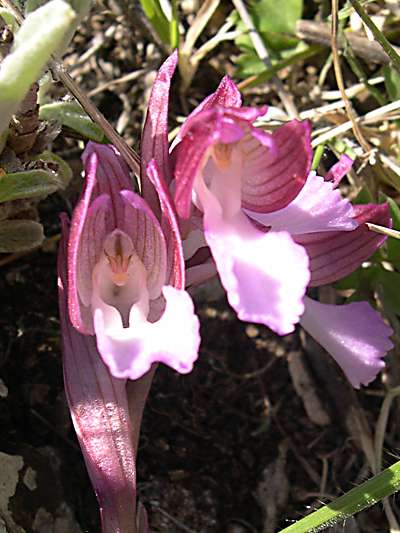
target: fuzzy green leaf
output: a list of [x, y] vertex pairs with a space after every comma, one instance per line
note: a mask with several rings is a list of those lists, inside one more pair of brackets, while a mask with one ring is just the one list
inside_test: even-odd
[[[298, 40], [294, 38], [296, 22], [301, 17], [303, 9], [303, 0], [285, 0], [284, 6], [275, 0], [253, 0], [250, 5], [250, 13], [256, 27], [268, 48], [272, 51], [281, 51], [296, 46]], [[235, 41], [239, 48], [247, 50], [253, 48], [251, 41], [242, 23], [238, 23], [238, 29], [244, 33], [239, 37]]]
[[46, 196], [54, 192], [64, 185], [57, 176], [52, 172], [40, 169], [33, 170], [7, 174], [0, 177], [0, 203], [18, 199]]
[[277, 34], [284, 33], [294, 34], [297, 20], [301, 17], [303, 8], [303, 0], [285, 0], [284, 6], [275, 0], [259, 0], [253, 2], [253, 12], [258, 22], [258, 28], [263, 33]]
[[29, 220], [7, 220], [0, 222], [0, 253], [11, 253], [29, 250], [41, 245], [44, 239], [43, 227], [40, 223]]
[[65, 126], [77, 132], [85, 138], [91, 140], [98, 142], [104, 142], [105, 140], [103, 132], [100, 127], [96, 124], [88, 117], [79, 104], [72, 102], [57, 102], [43, 105], [40, 108], [39, 116], [41, 120], [56, 120]]
[[[65, 53], [76, 30], [82, 21], [89, 13], [91, 5], [91, 0], [64, 0], [70, 5], [74, 11], [76, 16], [74, 21], [69, 27], [56, 51], [55, 50], [56, 55], [61, 56]], [[46, 0], [27, 0], [25, 7], [25, 13], [26, 15], [34, 11], [46, 3]]]
[[50, 57], [57, 49], [69, 28], [75, 19], [75, 13], [69, 5], [62, 0], [53, 0], [28, 16], [15, 37], [11, 53], [3, 60], [0, 70], [0, 133], [7, 128], [13, 113], [18, 109], [18, 105], [23, 99], [32, 83], [37, 80]]
[[50, 151], [45, 151], [40, 154], [32, 158], [37, 161], [43, 161], [53, 163], [55, 163], [58, 167], [55, 173], [61, 183], [62, 188], [68, 187], [67, 186], [72, 179], [73, 173], [71, 168], [62, 158]]

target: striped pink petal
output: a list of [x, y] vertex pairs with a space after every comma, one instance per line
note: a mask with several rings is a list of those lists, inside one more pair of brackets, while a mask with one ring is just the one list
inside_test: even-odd
[[149, 179], [157, 191], [162, 213], [161, 224], [167, 244], [167, 268], [166, 279], [168, 283], [177, 288], [182, 289], [185, 287], [185, 272], [182, 243], [177, 217], [172, 199], [162, 174], [159, 170], [156, 161], [151, 160], [147, 168], [147, 174]]
[[144, 199], [132, 191], [124, 190], [121, 195], [125, 201], [125, 222], [123, 227], [125, 232], [129, 235], [133, 243], [135, 251], [145, 267], [147, 275], [147, 287], [150, 299], [153, 299], [159, 296], [166, 279], [167, 257], [165, 238], [158, 221], [153, 213], [148, 206]]
[[286, 208], [270, 213], [262, 213], [246, 210], [248, 216], [259, 223], [276, 231], [287, 231], [292, 235], [297, 235], [305, 233], [312, 233], [337, 230], [344, 231], [354, 230], [357, 226], [357, 221], [353, 218], [354, 214], [353, 207], [347, 199], [343, 199], [339, 190], [334, 188], [333, 184], [311, 171], [303, 188], [298, 195]]
[[296, 235], [294, 238], [297, 243], [304, 246], [310, 259], [311, 280], [309, 285], [318, 286], [334, 282], [346, 276], [355, 270], [377, 250], [385, 242], [386, 237], [377, 233], [370, 231], [364, 223], [369, 222], [389, 227], [391, 226], [390, 212], [388, 204], [368, 204], [354, 206], [355, 218], [359, 225], [354, 231], [339, 231]]
[[243, 170], [242, 205], [246, 209], [260, 213], [268, 213], [284, 208], [299, 194], [305, 183], [311, 167], [312, 155], [310, 140], [310, 122], [293, 120], [275, 130], [273, 134], [273, 150], [259, 142], [256, 137], [248, 134], [241, 144], [243, 155]]
[[[66, 217], [62, 218], [62, 238], [59, 249], [58, 265], [59, 283], [59, 304], [63, 346], [63, 362], [65, 391], [74, 426], [84, 457], [87, 469], [100, 506], [103, 533], [123, 533], [130, 530], [135, 521], [136, 497], [136, 477], [135, 450], [132, 444], [133, 429], [131, 424], [125, 385], [125, 381], [113, 378], [99, 356], [94, 337], [80, 334], [71, 324], [67, 307], [67, 280], [66, 265], [68, 230]], [[143, 409], [145, 397], [138, 407]]]
[[[116, 227], [124, 225], [124, 203], [119, 190], [132, 189], [132, 182], [129, 175], [129, 169], [114, 147], [89, 142], [82, 156], [85, 167], [85, 180], [83, 192], [72, 216], [68, 250], [68, 304], [71, 322], [80, 333], [93, 334], [92, 323], [90, 317], [80, 295], [80, 290], [85, 291], [86, 297], [82, 294], [86, 302], [90, 291], [83, 289], [91, 284], [90, 271], [93, 261], [97, 256], [106, 235]], [[105, 205], [109, 198], [108, 209]]]
[[155, 213], [159, 215], [159, 209], [158, 198], [153, 184], [149, 180], [147, 176], [147, 167], [150, 161], [154, 159], [163, 175], [166, 182], [169, 183], [171, 176], [171, 172], [169, 160], [168, 135], [168, 105], [171, 82], [178, 60], [178, 54], [176, 50], [169, 57], [160, 68], [155, 79], [151, 93], [141, 142], [141, 179], [143, 196]]
[[[173, 154], [175, 165], [174, 173], [176, 185], [175, 192], [175, 203], [179, 217], [188, 218], [190, 214], [190, 207], [192, 199], [192, 191], [195, 180], [199, 177], [205, 164], [210, 156], [209, 149], [218, 144], [225, 145], [235, 144], [243, 138], [247, 132], [250, 137], [254, 134], [257, 144], [263, 146], [262, 143], [270, 145], [271, 136], [265, 132], [261, 132], [252, 126], [252, 122], [259, 116], [265, 113], [265, 109], [245, 108], [224, 108], [216, 106], [208, 110], [204, 110], [195, 115], [188, 123], [185, 136], [175, 148]], [[245, 174], [242, 179], [246, 179]]]

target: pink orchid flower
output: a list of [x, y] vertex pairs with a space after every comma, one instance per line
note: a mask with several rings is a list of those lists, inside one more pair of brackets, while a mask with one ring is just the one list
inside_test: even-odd
[[166, 196], [160, 190], [160, 199], [167, 221], [163, 230], [157, 218], [142, 198], [133, 192], [131, 179], [125, 163], [113, 147], [89, 143], [83, 155], [86, 172], [85, 189], [72, 217], [68, 246], [68, 305], [71, 323], [81, 333], [96, 336], [97, 347], [103, 360], [115, 377], [137, 379], [144, 375], [154, 362], [161, 362], [182, 373], [190, 372], [197, 357], [199, 342], [199, 325], [191, 299], [183, 287], [184, 281], [183, 262], [179, 260], [179, 241], [170, 237], [175, 235], [173, 213]]
[[[134, 190], [127, 166], [114, 147], [89, 143], [84, 153], [85, 186], [70, 223], [65, 215], [62, 219], [62, 237], [59, 250], [59, 300], [63, 347], [63, 359], [65, 390], [73, 421], [90, 477], [100, 505], [103, 533], [149, 533], [145, 509], [140, 503], [136, 511], [136, 458], [142, 414], [157, 362], [161, 362], [182, 373], [190, 372], [197, 357], [200, 339], [198, 322], [191, 299], [185, 290], [184, 258], [176, 215], [164, 177], [168, 175], [168, 162], [163, 163], [158, 156], [157, 142], [147, 124], [145, 134], [153, 145], [146, 151], [149, 161], [144, 170], [150, 185], [152, 209]], [[159, 106], [160, 122], [167, 110]]]
[[[184, 289], [184, 265], [178, 229], [169, 196], [158, 174], [160, 223], [143, 199], [133, 192], [131, 179], [125, 163], [113, 147], [89, 143], [83, 155], [86, 175], [85, 186], [80, 200], [73, 214], [70, 226], [67, 217], [63, 217], [59, 262], [60, 310], [63, 344], [63, 358], [65, 389], [74, 425], [83, 453], [89, 474], [100, 505], [103, 533], [149, 533], [144, 507], [136, 514], [136, 457], [142, 413], [155, 369], [153, 363], [162, 362], [183, 374], [190, 371], [197, 356], [199, 344], [199, 323], [190, 297]], [[128, 407], [126, 377], [131, 379]]]
[[308, 122], [290, 121], [269, 134], [254, 127], [254, 120], [265, 113], [265, 109], [258, 110], [241, 106], [241, 97], [234, 83], [226, 77], [215, 92], [194, 110], [182, 127], [173, 150], [175, 202], [179, 216], [190, 221], [186, 226], [184, 246], [187, 259], [191, 260], [188, 277], [192, 283], [203, 281], [212, 273], [209, 262], [195, 261], [196, 254], [208, 246], [229, 301], [241, 320], [265, 324], [279, 334], [290, 333], [298, 321], [332, 354], [354, 387], [370, 383], [384, 364], [382, 358], [393, 346], [389, 337], [393, 332], [367, 302], [339, 306], [325, 306], [305, 296], [307, 287], [333, 282], [356, 270], [386, 239], [369, 231], [363, 222], [368, 221], [390, 225], [388, 205], [353, 206], [343, 198], [336, 186], [352, 162], [344, 156], [324, 179], [311, 171], [310, 127]]

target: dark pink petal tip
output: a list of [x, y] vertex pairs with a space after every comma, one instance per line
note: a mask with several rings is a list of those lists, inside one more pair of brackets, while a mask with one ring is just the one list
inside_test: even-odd
[[175, 50], [160, 67], [153, 85], [151, 93], [144, 127], [141, 142], [141, 180], [143, 196], [155, 213], [158, 214], [160, 209], [156, 192], [147, 175], [147, 165], [153, 158], [157, 163], [159, 170], [163, 175], [165, 181], [169, 183], [171, 176], [171, 172], [169, 158], [168, 135], [168, 109], [170, 89], [172, 80], [178, 61], [178, 52]]
[[335, 187], [339, 184], [342, 178], [348, 173], [352, 166], [354, 162], [348, 155], [342, 154], [338, 162], [333, 165], [327, 173], [325, 177], [325, 181], [331, 181]]
[[[221, 81], [215, 93], [209, 96], [204, 102], [208, 101], [207, 102], [207, 106], [210, 107], [216, 105], [224, 107], [233, 107], [237, 108], [241, 107], [242, 103], [241, 95], [236, 85], [229, 75], [225, 75]], [[203, 110], [205, 105], [203, 104]]]
[[225, 76], [221, 81], [216, 91], [204, 99], [189, 115], [182, 126], [174, 143], [175, 145], [180, 142], [190, 128], [194, 117], [196, 117], [200, 112], [211, 109], [215, 107], [230, 108], [240, 108], [242, 103], [241, 95], [237, 87], [233, 81], [229, 76]]

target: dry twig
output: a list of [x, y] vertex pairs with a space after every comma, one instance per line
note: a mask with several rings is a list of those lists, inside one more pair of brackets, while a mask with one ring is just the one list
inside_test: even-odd
[[[386, 53], [377, 42], [371, 41], [367, 38], [356, 35], [351, 32], [346, 32], [346, 40], [339, 38], [337, 45], [339, 50], [344, 50], [347, 40], [356, 55], [367, 61], [380, 64], [389, 64], [390, 59]], [[309, 20], [299, 20], [296, 25], [296, 36], [308, 42], [319, 44], [329, 48], [331, 45], [331, 31], [328, 24]], [[400, 53], [400, 47], [392, 46], [397, 53]]]
[[356, 117], [350, 101], [346, 93], [342, 72], [341, 70], [340, 61], [337, 43], [338, 29], [338, 0], [332, 0], [331, 4], [332, 8], [332, 25], [331, 32], [332, 30], [331, 39], [333, 63], [337, 84], [344, 102], [347, 114], [352, 124], [352, 129], [357, 140], [365, 152], [369, 153], [371, 149], [369, 144], [364, 137], [356, 121]]

